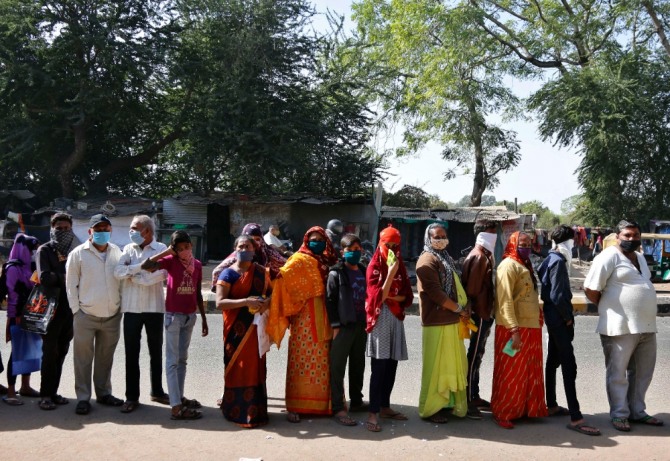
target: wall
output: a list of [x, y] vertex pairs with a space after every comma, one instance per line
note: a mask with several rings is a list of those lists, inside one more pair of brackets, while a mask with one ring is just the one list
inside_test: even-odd
[[[114, 217], [108, 217], [112, 223], [111, 241], [122, 249], [126, 244], [130, 243], [129, 235], [128, 231], [131, 223], [134, 216], [116, 216]], [[82, 244], [84, 241], [88, 240], [89, 236], [88, 232], [90, 219], [74, 219], [73, 220], [73, 231]]]
[[281, 237], [293, 239], [295, 250], [299, 247], [306, 231], [310, 228], [317, 225], [326, 228], [328, 223], [331, 219], [340, 219], [345, 226], [357, 224], [360, 231], [359, 237], [364, 241], [369, 241], [376, 245], [377, 236], [378, 218], [373, 203], [365, 204], [353, 203], [321, 204], [315, 205], [303, 203], [296, 203], [291, 205], [291, 211], [289, 229], [290, 235]]

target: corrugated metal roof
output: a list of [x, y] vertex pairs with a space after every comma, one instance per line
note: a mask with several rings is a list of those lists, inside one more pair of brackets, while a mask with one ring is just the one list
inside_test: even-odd
[[178, 202], [173, 199], [164, 199], [163, 204], [162, 226], [178, 224], [206, 226], [207, 218], [207, 203], [188, 203]]
[[21, 200], [28, 200], [34, 198], [35, 194], [28, 190], [0, 190], [0, 197], [6, 197], [12, 195]]
[[85, 197], [77, 201], [56, 199], [52, 205], [35, 210], [35, 214], [48, 214], [65, 211], [77, 219], [85, 219], [99, 213], [102, 213], [108, 216], [129, 216], [137, 214], [145, 214], [152, 215], [156, 213], [161, 202], [152, 198], [132, 197], [110, 196], [94, 196], [89, 197]]
[[503, 207], [471, 207], [457, 208], [452, 210], [442, 209], [414, 209], [398, 207], [391, 207], [383, 206], [381, 212], [381, 218], [392, 219], [435, 220], [452, 221], [468, 223], [473, 223], [479, 219], [488, 219], [494, 221], [499, 221], [516, 220], [522, 216]]

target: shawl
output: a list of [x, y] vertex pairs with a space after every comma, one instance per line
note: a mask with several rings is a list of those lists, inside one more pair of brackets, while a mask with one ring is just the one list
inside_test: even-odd
[[[290, 323], [289, 317], [297, 314], [304, 308], [309, 299], [325, 295], [325, 286], [319, 266], [321, 262], [305, 253], [296, 252], [290, 257], [285, 265], [280, 270], [280, 274], [274, 283], [267, 327], [267, 332], [272, 343], [276, 344], [278, 348]], [[329, 324], [326, 317], [324, 325], [316, 324], [318, 340], [327, 339]]]
[[404, 262], [400, 254], [397, 255], [399, 266], [390, 291], [389, 296], [405, 295], [405, 298], [401, 303], [388, 298], [382, 302], [383, 288], [388, 272], [388, 267], [386, 263], [386, 258], [382, 254], [382, 248], [383, 244], [380, 240], [380, 244], [375, 251], [366, 272], [367, 287], [366, 292], [366, 301], [365, 305], [367, 322], [366, 329], [368, 333], [372, 331], [381, 312], [382, 306], [385, 302], [393, 314], [400, 320], [404, 320], [405, 315], [404, 310], [413, 303], [413, 293]]
[[455, 292], [454, 273], [456, 271], [453, 259], [449, 254], [446, 248], [442, 250], [437, 250], [432, 247], [430, 233], [431, 230], [439, 227], [445, 228], [442, 224], [437, 223], [433, 223], [426, 228], [424, 236], [424, 246], [422, 254], [425, 253], [430, 253], [437, 257], [441, 264], [439, 267], [439, 278], [443, 289], [451, 299], [456, 300], [458, 299]]
[[20, 280], [26, 284], [26, 286], [32, 286], [27, 283], [29, 282], [33, 272], [31, 269], [31, 253], [36, 250], [39, 245], [37, 238], [22, 233], [18, 233], [15, 237], [13, 245], [8, 258], [9, 261], [16, 261], [20, 263], [15, 267], [20, 270], [21, 275]]
[[535, 290], [537, 291], [537, 283], [535, 273], [532, 264], [530, 260], [522, 260], [518, 253], [518, 243], [520, 235], [520, 231], [515, 231], [510, 237], [505, 248], [502, 259], [509, 258], [513, 259], [518, 262], [524, 266], [529, 270], [533, 284]]

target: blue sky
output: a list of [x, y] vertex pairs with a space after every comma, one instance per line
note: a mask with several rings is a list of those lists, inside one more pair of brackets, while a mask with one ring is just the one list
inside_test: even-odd
[[[504, 126], [516, 131], [521, 145], [522, 158], [518, 166], [512, 171], [500, 176], [500, 184], [494, 191], [486, 191], [485, 195], [493, 195], [499, 200], [513, 200], [517, 198], [520, 203], [533, 200], [538, 200], [555, 212], [560, 212], [561, 201], [580, 192], [575, 171], [579, 164], [580, 158], [573, 150], [559, 150], [549, 143], [540, 141], [537, 131], [537, 122], [510, 122]], [[428, 145], [412, 159], [390, 159], [390, 176], [384, 185], [387, 190], [396, 191], [406, 184], [420, 187], [431, 194], [437, 194], [445, 201], [455, 202], [472, 192], [472, 176], [463, 176], [445, 182], [442, 175], [450, 167], [440, 156], [441, 147], [437, 145]], [[328, 9], [345, 16], [351, 28], [355, 25], [350, 21], [352, 0], [312, 0], [317, 12], [324, 12]], [[509, 83], [518, 95], [524, 97], [539, 86], [535, 83], [509, 79]], [[391, 138], [377, 139], [374, 144], [379, 147], [392, 148], [398, 137]], [[316, 18], [315, 27], [325, 27], [326, 22]]]

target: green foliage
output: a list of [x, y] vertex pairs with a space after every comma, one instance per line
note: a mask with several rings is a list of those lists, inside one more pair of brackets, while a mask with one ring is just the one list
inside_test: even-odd
[[430, 195], [420, 188], [415, 186], [405, 185], [395, 193], [385, 193], [383, 196], [383, 206], [389, 206], [411, 208], [417, 208], [426, 209], [431, 207], [431, 203], [435, 203], [435, 197]]
[[404, 129], [402, 146], [395, 152], [399, 155], [415, 154], [429, 141], [439, 142], [444, 148], [443, 158], [453, 163], [454, 167], [445, 173], [445, 180], [465, 173], [474, 176], [470, 205], [480, 205], [483, 192], [496, 186], [499, 174], [515, 166], [519, 160], [519, 147], [514, 133], [497, 126], [490, 121], [490, 114], [515, 115], [518, 101], [501, 80], [508, 69], [507, 54], [501, 45], [480, 30], [470, 9], [428, 0], [365, 0], [353, 6], [360, 34], [359, 50], [365, 60], [375, 64], [367, 66], [372, 95], [394, 122], [400, 122]]
[[670, 118], [670, 69], [665, 61], [628, 53], [578, 72], [566, 74], [559, 80], [549, 83], [531, 99], [531, 107], [542, 115], [540, 131], [544, 139], [552, 139], [559, 145], [580, 144], [584, 158], [577, 172], [587, 200], [580, 202], [579, 212], [583, 219], [597, 225], [613, 225], [625, 216], [643, 223], [651, 218], [668, 216], [670, 212], [670, 173], [666, 167], [670, 161], [670, 129], [666, 121]]
[[313, 12], [306, 0], [190, 0], [186, 2], [141, 0], [51, 0], [47, 1], [5, 0], [0, 3], [0, 157], [5, 182], [46, 194], [71, 196], [98, 191], [160, 195], [191, 189], [204, 194], [215, 190], [251, 194], [301, 193], [346, 196], [367, 192], [380, 173], [384, 162], [368, 147], [370, 116], [359, 90], [362, 82], [350, 79], [347, 65], [337, 62], [343, 45], [335, 35], [320, 36], [310, 31]]

